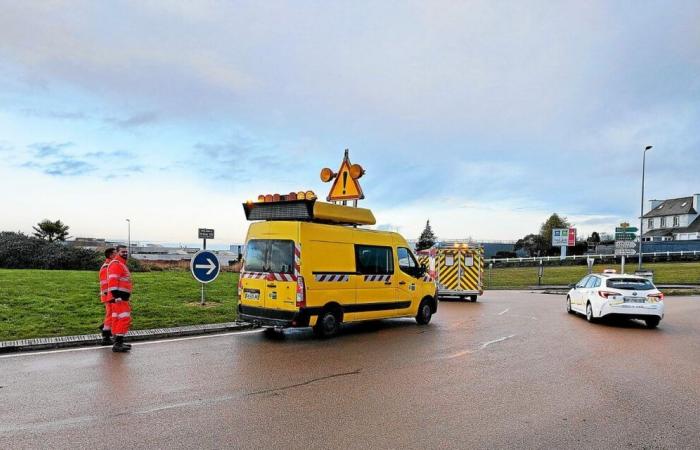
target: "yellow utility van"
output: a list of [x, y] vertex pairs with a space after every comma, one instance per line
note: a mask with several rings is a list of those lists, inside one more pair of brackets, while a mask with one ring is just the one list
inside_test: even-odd
[[247, 219], [257, 221], [250, 225], [246, 239], [244, 262], [239, 281], [239, 319], [270, 328], [312, 327], [318, 337], [328, 337], [337, 333], [342, 323], [389, 318], [414, 317], [418, 324], [428, 324], [437, 310], [436, 286], [418, 261], [404, 238], [399, 233], [362, 229], [357, 226], [375, 224], [371, 210], [320, 202], [313, 199], [272, 201], [243, 204]]

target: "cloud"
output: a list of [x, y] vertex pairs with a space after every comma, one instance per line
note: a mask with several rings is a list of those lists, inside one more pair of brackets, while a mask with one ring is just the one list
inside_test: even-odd
[[155, 123], [159, 120], [158, 114], [154, 112], [145, 112], [137, 114], [122, 119], [110, 117], [104, 119], [105, 122], [121, 129], [128, 129], [135, 128]]
[[73, 142], [65, 142], [63, 143], [39, 143], [31, 144], [29, 147], [34, 150], [34, 156], [41, 159], [49, 157], [55, 157], [62, 156], [67, 148], [74, 146]]
[[45, 118], [63, 120], [85, 120], [91, 117], [83, 112], [71, 111], [44, 110], [32, 108], [27, 108], [22, 110], [22, 113], [28, 116], [33, 117]]

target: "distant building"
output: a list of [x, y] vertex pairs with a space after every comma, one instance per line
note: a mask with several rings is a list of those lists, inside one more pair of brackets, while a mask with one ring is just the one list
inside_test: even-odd
[[66, 242], [69, 246], [103, 252], [106, 248], [106, 243], [105, 239], [93, 238], [80, 237], [76, 237], [76, 238]]
[[643, 215], [641, 234], [643, 242], [700, 240], [700, 216], [698, 212], [700, 208], [700, 194], [695, 194], [691, 196], [664, 200], [649, 200], [650, 207], [648, 212]]

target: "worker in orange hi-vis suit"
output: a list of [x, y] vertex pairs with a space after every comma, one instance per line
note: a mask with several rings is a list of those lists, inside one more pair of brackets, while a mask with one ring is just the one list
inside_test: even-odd
[[132, 291], [132, 285], [131, 276], [127, 264], [128, 252], [126, 246], [118, 245], [116, 248], [117, 254], [114, 259], [110, 262], [107, 269], [108, 291], [112, 308], [112, 333], [114, 336], [113, 352], [128, 352], [132, 346], [124, 343], [124, 337], [128, 331], [132, 320], [131, 315], [130, 298]]
[[112, 345], [112, 303], [110, 303], [111, 297], [108, 290], [107, 268], [109, 264], [115, 256], [116, 249], [110, 247], [105, 250], [105, 260], [99, 271], [100, 293], [100, 299], [105, 307], [105, 317], [103, 322], [100, 327], [102, 335], [101, 345]]

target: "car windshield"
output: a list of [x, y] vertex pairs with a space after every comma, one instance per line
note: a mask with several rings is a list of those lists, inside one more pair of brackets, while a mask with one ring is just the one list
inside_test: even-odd
[[645, 279], [629, 278], [612, 278], [607, 280], [607, 287], [612, 288], [624, 290], [651, 290], [656, 288], [651, 281]]

